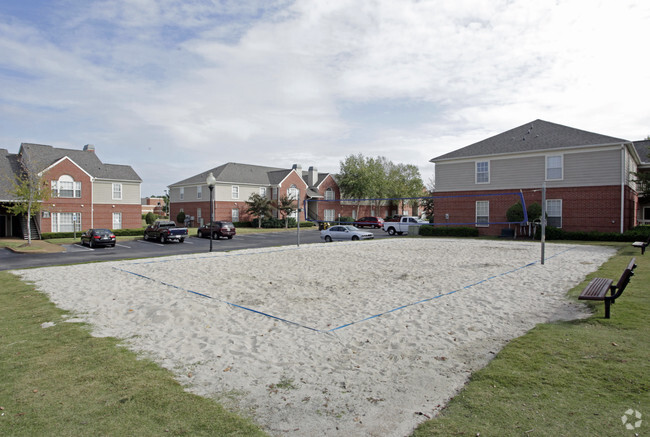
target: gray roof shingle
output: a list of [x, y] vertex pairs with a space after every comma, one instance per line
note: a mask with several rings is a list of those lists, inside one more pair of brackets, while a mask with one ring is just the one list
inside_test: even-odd
[[639, 141], [634, 141], [634, 145], [640, 158], [642, 164], [646, 165], [650, 164], [650, 140], [643, 140]]
[[545, 121], [539, 119], [470, 145], [429, 160], [432, 162], [463, 158], [526, 152], [573, 147], [629, 143], [629, 141], [573, 128]]
[[39, 172], [65, 157], [69, 158], [78, 165], [85, 171], [93, 177], [103, 179], [130, 181], [134, 181], [141, 182], [141, 179], [130, 165], [103, 164], [94, 151], [78, 150], [73, 149], [57, 148], [47, 145], [27, 143], [21, 145], [21, 152], [23, 160], [30, 169]]
[[[172, 184], [169, 186], [198, 185], [205, 184], [206, 179], [211, 171], [217, 182], [262, 185], [277, 185], [293, 170], [290, 169], [229, 162]], [[317, 186], [327, 177], [328, 173], [318, 173], [318, 177]], [[305, 182], [307, 181], [307, 171], [302, 171], [302, 177]]]

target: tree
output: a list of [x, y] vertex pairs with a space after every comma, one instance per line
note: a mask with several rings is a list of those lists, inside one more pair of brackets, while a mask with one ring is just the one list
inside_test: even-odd
[[177, 221], [181, 226], [184, 225], [185, 221], [186, 215], [184, 211], [180, 211], [177, 215], [176, 217]]
[[153, 224], [155, 222], [156, 218], [156, 217], [153, 212], [148, 212], [145, 216], [145, 222], [149, 225]]
[[297, 208], [296, 201], [288, 196], [284, 194], [279, 200], [275, 202], [274, 206], [281, 212], [284, 218], [285, 222], [285, 229], [288, 228], [289, 215], [294, 212]]
[[[340, 170], [336, 180], [344, 196], [349, 199], [378, 199], [412, 197], [421, 197], [424, 193], [424, 186], [416, 165], [395, 164], [384, 157], [366, 158], [361, 154], [349, 156], [340, 163]], [[383, 200], [370, 200], [371, 205], [378, 207], [382, 205]], [[362, 202], [357, 201], [357, 209]]]
[[8, 211], [15, 215], [25, 215], [27, 218], [27, 223], [28, 245], [31, 245], [31, 218], [44, 209], [43, 203], [51, 198], [51, 189], [41, 173], [37, 173], [29, 170], [23, 164], [20, 173], [12, 181], [12, 188], [9, 193], [15, 198], [12, 206], [8, 207]]
[[270, 216], [271, 202], [268, 198], [264, 197], [257, 193], [253, 193], [245, 203], [246, 203], [248, 207], [246, 212], [258, 218], [258, 228], [262, 228], [261, 227], [262, 218]]
[[[634, 181], [637, 185], [637, 192], [639, 197], [650, 198], [650, 172], [647, 171], [643, 172], [636, 172], [632, 173], [635, 177]], [[650, 141], [650, 136], [645, 139]], [[650, 154], [645, 158], [650, 158]]]

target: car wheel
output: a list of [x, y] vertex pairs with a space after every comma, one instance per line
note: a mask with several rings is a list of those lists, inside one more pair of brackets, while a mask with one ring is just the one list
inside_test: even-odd
[[398, 235], [403, 235], [403, 232], [397, 232]]
[[111, 247], [115, 247], [117, 245], [115, 243], [111, 245]]
[[232, 239], [234, 237], [232, 235], [227, 237], [228, 239]]
[[144, 233], [143, 238], [143, 240], [147, 241], [149, 238], [147, 233]]
[[355, 235], [356, 236], [352, 236], [352, 241], [356, 241], [359, 240], [359, 237]]
[[199, 238], [203, 238], [203, 233], [200, 231], [197, 232], [197, 237]]
[[182, 243], [185, 241], [185, 238], [180, 238], [179, 242]]
[[89, 248], [93, 248], [94, 246], [92, 239], [90, 239], [88, 243]]
[[332, 242], [332, 240], [331, 236], [327, 235], [329, 236], [325, 236], [325, 238], [324, 238], [326, 242]]
[[166, 236], [161, 234], [160, 239], [160, 243], [164, 243], [162, 244], [166, 243], [167, 239], [168, 238], [164, 237]]
[[220, 237], [218, 233], [216, 232], [214, 232], [212, 238], [214, 240], [218, 240]]
[[396, 232], [394, 228], [392, 227], [390, 227], [387, 231], [389, 235], [394, 236]]

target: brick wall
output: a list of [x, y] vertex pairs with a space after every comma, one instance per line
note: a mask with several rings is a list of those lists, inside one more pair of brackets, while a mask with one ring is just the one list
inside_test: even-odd
[[[620, 232], [620, 202], [621, 190], [620, 186], [602, 186], [598, 187], [548, 188], [546, 194], [547, 199], [562, 199], [562, 229], [570, 231]], [[468, 196], [460, 197], [439, 198], [435, 199], [435, 210], [434, 223], [442, 224], [449, 223], [469, 223], [464, 226], [475, 226], [475, 201], [480, 200], [489, 200], [489, 222], [506, 222], [506, 210], [519, 200], [516, 196], [493, 196], [479, 197], [475, 195], [500, 193], [500, 191], [465, 191], [463, 192], [436, 192], [435, 196]], [[631, 228], [634, 224], [635, 204], [636, 194], [627, 187], [625, 191], [624, 224], [624, 230]], [[524, 196], [527, 207], [533, 203], [541, 204], [541, 189], [536, 191], [530, 190], [524, 190]], [[502, 229], [508, 225], [492, 224], [487, 227], [478, 227], [480, 235], [499, 235]], [[449, 214], [449, 219], [445, 219], [445, 214]]]

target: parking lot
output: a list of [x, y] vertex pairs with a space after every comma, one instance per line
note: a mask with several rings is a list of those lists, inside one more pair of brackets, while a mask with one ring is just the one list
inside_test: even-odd
[[[111, 260], [145, 258], [195, 253], [208, 252], [210, 247], [210, 239], [191, 236], [182, 243], [175, 242], [162, 244], [156, 241], [146, 241], [142, 239], [122, 240], [118, 237], [116, 247], [108, 247], [90, 248], [77, 243], [63, 245], [65, 252], [50, 254], [33, 254], [15, 253], [7, 249], [0, 251], [0, 270], [5, 270], [55, 265], [72, 264], [93, 261], [107, 261]], [[233, 239], [221, 239], [212, 241], [212, 251], [227, 251], [245, 249], [292, 245], [321, 243], [320, 232], [312, 228], [300, 230], [299, 234], [295, 231], [285, 231], [236, 235]], [[376, 238], [387, 238], [386, 233], [381, 230], [370, 230]]]

